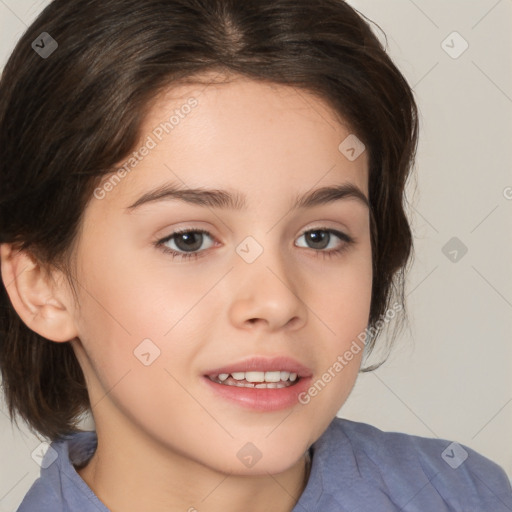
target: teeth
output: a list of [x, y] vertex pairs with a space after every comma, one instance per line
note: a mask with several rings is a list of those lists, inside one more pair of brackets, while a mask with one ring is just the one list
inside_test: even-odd
[[235, 382], [231, 383], [227, 383], [225, 384], [237, 387], [246, 387], [253, 388], [256, 386], [252, 383], [244, 382]]
[[281, 372], [279, 371], [267, 371], [269, 372], [265, 372], [265, 382], [272, 383], [276, 383], [280, 381], [281, 379]]
[[[230, 374], [226, 373], [222, 373], [216, 376], [211, 376], [211, 380], [217, 380], [224, 384], [235, 385], [242, 387], [254, 387], [281, 388], [286, 383], [295, 382], [298, 376], [297, 373], [276, 370], [264, 372], [260, 371], [234, 372]], [[244, 382], [226, 382], [230, 376], [231, 376], [234, 381], [246, 381]], [[253, 383], [259, 383], [256, 385]]]
[[256, 388], [263, 388], [278, 389], [286, 387], [290, 385], [283, 382], [278, 382], [280, 383], [263, 383], [255, 385]]
[[249, 382], [261, 382], [265, 381], [265, 373], [263, 372], [252, 371], [250, 372], [245, 372], [245, 379]]

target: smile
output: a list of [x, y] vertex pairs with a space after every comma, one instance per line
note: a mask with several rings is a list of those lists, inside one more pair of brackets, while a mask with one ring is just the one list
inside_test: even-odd
[[264, 372], [258, 371], [223, 373], [216, 375], [209, 375], [208, 378], [214, 382], [224, 385], [251, 388], [258, 388], [277, 389], [292, 386], [296, 382], [298, 377], [297, 373], [277, 370], [275, 371], [268, 371]]

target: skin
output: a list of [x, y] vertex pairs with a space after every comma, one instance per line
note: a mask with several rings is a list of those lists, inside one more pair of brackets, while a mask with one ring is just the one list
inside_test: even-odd
[[[141, 142], [192, 95], [199, 104], [101, 200], [93, 198], [88, 203], [75, 250], [77, 287], [81, 304], [76, 304], [63, 276], [56, 271], [46, 274], [34, 258], [2, 244], [2, 275], [15, 309], [30, 328], [54, 342], [71, 342], [86, 377], [99, 442], [97, 452], [79, 474], [103, 502], [113, 511], [220, 511], [290, 511], [305, 487], [305, 451], [321, 436], [351, 392], [360, 367], [362, 351], [307, 405], [297, 404], [283, 411], [259, 412], [241, 407], [213, 394], [201, 378], [209, 370], [253, 356], [291, 356], [312, 369], [314, 383], [367, 327], [371, 297], [372, 277], [369, 209], [354, 198], [292, 212], [289, 207], [297, 195], [323, 186], [353, 183], [368, 197], [368, 153], [350, 162], [337, 147], [351, 133], [325, 102], [303, 90], [236, 77], [230, 82], [211, 85], [188, 84], [170, 89], [154, 103], [142, 128]], [[245, 193], [248, 209], [242, 212], [202, 207], [174, 200], [151, 203], [128, 213], [125, 209], [148, 190], [171, 181], [190, 187], [209, 187]], [[202, 256], [194, 260], [174, 259], [151, 243], [184, 228], [205, 228], [211, 235], [203, 238]], [[328, 249], [314, 249], [304, 232], [324, 227], [340, 230], [355, 239], [342, 253], [325, 259], [321, 254], [347, 243], [332, 235]], [[250, 265], [237, 254], [236, 247], [249, 235], [263, 247], [263, 253]], [[146, 337], [160, 349], [160, 355], [149, 367], [142, 364], [133, 352]], [[263, 456], [252, 468], [245, 467], [236, 454], [248, 441], [254, 444]], [[168, 241], [166, 246], [176, 250], [187, 246]]]

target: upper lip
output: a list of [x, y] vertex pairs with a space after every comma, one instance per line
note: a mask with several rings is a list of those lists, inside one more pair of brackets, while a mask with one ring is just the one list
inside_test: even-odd
[[222, 374], [231, 374], [235, 372], [239, 372], [258, 371], [262, 372], [273, 371], [287, 371], [291, 373], [296, 373], [300, 377], [308, 377], [313, 374], [309, 368], [292, 358], [284, 356], [270, 358], [266, 357], [252, 357], [229, 365], [206, 371], [205, 375], [210, 376]]

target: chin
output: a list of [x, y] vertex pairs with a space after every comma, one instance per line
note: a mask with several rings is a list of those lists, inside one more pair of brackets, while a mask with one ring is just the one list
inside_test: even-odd
[[272, 445], [258, 449], [253, 445], [248, 443], [243, 445], [236, 453], [236, 459], [235, 463], [229, 460], [230, 472], [241, 475], [248, 476], [265, 476], [269, 474], [277, 474], [285, 472], [294, 466], [299, 463], [304, 454], [304, 450], [292, 444], [288, 445], [287, 449], [283, 450], [283, 445]]

